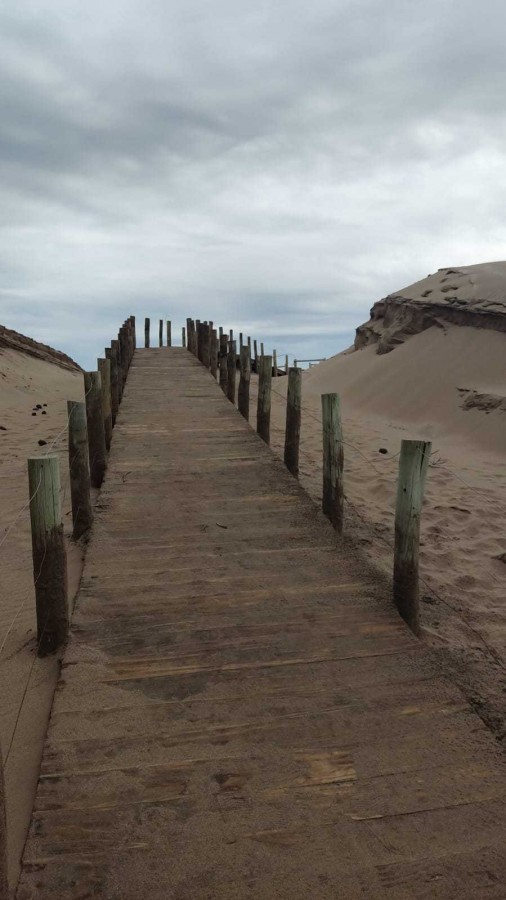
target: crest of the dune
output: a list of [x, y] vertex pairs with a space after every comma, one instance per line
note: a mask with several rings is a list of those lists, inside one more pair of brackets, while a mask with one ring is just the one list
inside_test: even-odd
[[73, 371], [79, 371], [80, 367], [68, 356], [62, 352], [36, 341], [17, 332], [0, 325], [0, 354], [6, 350], [16, 351], [31, 357], [55, 364], [65, 369], [69, 369]]
[[322, 363], [305, 375], [305, 390], [309, 393], [339, 392], [346, 411], [384, 416], [403, 425], [407, 436], [460, 440], [464, 437], [486, 449], [504, 452], [506, 448], [506, 261], [473, 266], [446, 268], [375, 303], [369, 321], [357, 328], [354, 347]]

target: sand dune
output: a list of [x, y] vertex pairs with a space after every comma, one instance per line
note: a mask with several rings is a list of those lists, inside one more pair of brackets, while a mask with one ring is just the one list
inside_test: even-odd
[[[40, 345], [9, 337], [14, 333], [3, 330], [0, 337], [0, 611], [0, 731], [5, 770], [7, 800], [10, 882], [16, 883], [19, 862], [30, 817], [38, 774], [40, 756], [58, 670], [58, 660], [52, 659], [37, 660], [35, 656], [35, 615], [28, 502], [27, 457], [56, 451], [61, 455], [62, 497], [67, 537], [70, 531], [70, 501], [67, 468], [66, 399], [83, 399], [82, 375], [68, 358]], [[69, 577], [71, 594], [76, 591], [83, 551], [69, 543]]]

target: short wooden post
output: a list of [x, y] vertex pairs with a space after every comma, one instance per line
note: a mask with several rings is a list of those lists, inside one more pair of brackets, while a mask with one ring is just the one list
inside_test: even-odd
[[145, 336], [145, 348], [149, 348], [150, 346], [150, 319], [146, 317], [145, 320], [145, 330], [144, 328]]
[[69, 620], [67, 596], [67, 563], [60, 500], [60, 485], [59, 460], [57, 454], [42, 457], [28, 458], [28, 465], [33, 565], [35, 589], [37, 625], [38, 656], [42, 657], [55, 652], [63, 645], [67, 637]]
[[101, 378], [99, 372], [84, 372], [84, 378], [89, 451], [90, 471], [91, 486], [98, 488], [101, 486], [107, 466], [104, 422], [102, 411]]
[[4, 778], [2, 754], [0, 749], [0, 900], [9, 900], [8, 878], [7, 855], [7, 836], [5, 783]]
[[276, 377], [278, 376], [277, 355], [277, 352], [275, 348], [273, 351], [273, 376]]
[[171, 321], [167, 319], [166, 326], [166, 333], [167, 347], [171, 347], [172, 345], [171, 328]]
[[285, 464], [294, 477], [298, 478], [299, 472], [299, 455], [301, 415], [302, 372], [300, 368], [291, 368], [287, 370], [288, 380], [284, 458]]
[[118, 412], [119, 405], [118, 378], [116, 356], [112, 348], [105, 348], [105, 357], [110, 360], [111, 372], [111, 404], [112, 424], [114, 428]]
[[228, 374], [227, 365], [228, 343], [226, 334], [222, 334], [219, 341], [219, 355], [218, 359], [219, 367], [219, 384], [225, 395], [227, 395], [228, 389]]
[[106, 450], [110, 451], [112, 436], [112, 416], [111, 393], [111, 361], [105, 357], [105, 359], [99, 358], [97, 362], [101, 378], [102, 409], [103, 413]]
[[209, 327], [207, 323], [203, 323], [201, 326], [201, 338], [200, 342], [201, 350], [201, 361], [204, 366], [209, 370], [210, 364], [210, 336]]
[[335, 393], [322, 394], [323, 460], [323, 488], [322, 509], [340, 534], [343, 528], [343, 506], [344, 502], [343, 475], [344, 456], [343, 451], [343, 439], [340, 412], [340, 404], [339, 395]]
[[159, 347], [163, 347], [163, 319], [159, 319]]
[[68, 432], [68, 443], [73, 529], [73, 537], [76, 541], [91, 528], [93, 518], [90, 493], [90, 477], [86, 412], [86, 407], [85, 403], [74, 401], [67, 401], [67, 407], [69, 427]]
[[235, 403], [236, 371], [236, 361], [237, 357], [236, 346], [236, 341], [230, 341], [228, 346], [227, 367], [227, 396], [231, 403]]
[[426, 476], [431, 452], [431, 442], [412, 440], [402, 440], [399, 463], [395, 524], [394, 568], [393, 587], [394, 601], [400, 614], [415, 634], [420, 634], [419, 613], [419, 554], [420, 522]]
[[250, 387], [251, 362], [249, 349], [247, 345], [242, 346], [240, 356], [240, 376], [238, 392], [238, 407], [239, 411], [247, 421], [249, 421]]
[[270, 443], [270, 426], [271, 404], [272, 368], [272, 356], [261, 356], [259, 366], [258, 400], [257, 401], [257, 432], [262, 439], [268, 444]]
[[218, 372], [218, 341], [216, 329], [212, 328], [211, 335], [210, 342], [211, 340], [210, 357], [210, 368], [212, 376], [217, 380]]
[[186, 331], [184, 325], [182, 328], [182, 347], [185, 348], [186, 348]]

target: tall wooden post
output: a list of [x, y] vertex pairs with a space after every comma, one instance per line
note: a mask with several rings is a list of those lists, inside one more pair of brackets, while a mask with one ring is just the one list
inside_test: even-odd
[[182, 347], [185, 348], [186, 348], [187, 344], [186, 343], [186, 333], [184, 325], [182, 328]]
[[248, 422], [249, 420], [250, 388], [250, 383], [251, 365], [249, 348], [246, 344], [242, 346], [240, 356], [240, 378], [238, 392], [238, 407], [239, 411]]
[[150, 346], [150, 320], [147, 316], [145, 319], [145, 326], [144, 330], [145, 336], [145, 348], [149, 348]]
[[111, 394], [111, 361], [105, 357], [105, 359], [99, 358], [97, 362], [101, 378], [101, 384], [102, 406], [103, 413], [106, 450], [110, 451], [112, 436], [112, 417]]
[[97, 488], [101, 486], [105, 474], [107, 463], [104, 424], [102, 411], [101, 378], [99, 372], [85, 372], [84, 377], [89, 450], [90, 476], [92, 486]]
[[2, 754], [0, 749], [0, 900], [9, 900], [8, 877], [7, 854], [7, 838], [6, 807], [5, 784], [4, 778]]
[[67, 637], [69, 620], [67, 596], [67, 563], [61, 511], [59, 461], [57, 455], [28, 458], [28, 465], [33, 564], [36, 604], [38, 655], [42, 657], [55, 652], [63, 645]]
[[111, 347], [105, 349], [105, 357], [110, 360], [111, 376], [111, 406], [112, 422], [113, 428], [115, 424], [119, 406], [118, 379], [116, 356]]
[[250, 336], [248, 336], [247, 339], [247, 344], [249, 352], [250, 361], [250, 365], [251, 365], [252, 347], [252, 341]]
[[426, 476], [431, 452], [431, 442], [411, 440], [402, 440], [399, 462], [395, 526], [394, 571], [393, 586], [394, 600], [400, 614], [415, 634], [420, 633], [419, 616], [419, 554], [420, 522]]
[[233, 341], [234, 340], [233, 335], [233, 329], [230, 329], [229, 334], [229, 343]]
[[241, 352], [243, 345], [243, 334], [244, 333], [240, 332], [239, 337], [239, 357]]
[[201, 327], [201, 338], [199, 342], [201, 349], [201, 356], [200, 358], [203, 365], [209, 370], [210, 364], [210, 335], [209, 328], [207, 323], [203, 323], [200, 327]]
[[223, 326], [219, 326], [219, 338], [220, 340], [223, 335]]
[[159, 347], [163, 347], [163, 319], [159, 319]]
[[201, 349], [200, 351], [201, 324], [200, 320], [196, 319], [195, 322], [195, 355], [200, 361]]
[[167, 347], [171, 347], [172, 345], [171, 328], [171, 321], [167, 319], [166, 326], [166, 333]]
[[224, 333], [220, 338], [219, 345], [219, 384], [226, 396], [228, 392], [228, 375], [227, 364], [228, 344], [227, 337]]
[[344, 456], [343, 451], [343, 439], [340, 412], [340, 404], [339, 395], [335, 393], [322, 395], [323, 457], [323, 487], [322, 510], [328, 516], [336, 530], [341, 534], [343, 527], [343, 506], [344, 502], [343, 475]]
[[210, 351], [210, 368], [212, 376], [217, 380], [218, 370], [218, 341], [216, 329], [212, 328], [210, 339], [211, 344]]
[[68, 401], [67, 406], [69, 427], [68, 428], [68, 445], [73, 527], [73, 537], [76, 541], [91, 528], [93, 517], [90, 494], [90, 476], [88, 446], [88, 439], [85, 403], [74, 401]]
[[255, 339], [253, 343], [254, 345], [254, 360], [253, 365], [255, 373], [256, 372], [258, 372], [258, 355], [257, 344], [257, 340]]
[[236, 341], [229, 342], [227, 362], [227, 396], [231, 403], [235, 403], [236, 370], [236, 361], [237, 357], [236, 346]]
[[132, 357], [136, 347], [136, 316], [130, 316], [130, 321], [132, 341]]
[[187, 348], [189, 352], [193, 352], [192, 339], [192, 321], [190, 317], [187, 317], [186, 322], [186, 330], [187, 344]]
[[288, 377], [289, 367], [289, 358], [288, 354], [286, 354], [285, 359], [285, 373]]
[[123, 391], [123, 387], [121, 371], [120, 360], [120, 351], [119, 344], [118, 340], [111, 340], [111, 350], [115, 360], [116, 376], [116, 384], [118, 403], [118, 409], [121, 402], [122, 395]]
[[262, 439], [268, 444], [270, 443], [270, 426], [271, 404], [272, 368], [272, 356], [261, 356], [259, 366], [259, 377], [257, 407], [257, 432]]
[[263, 359], [264, 355], [264, 344], [265, 343], [261, 342], [260, 347], [260, 355]]
[[273, 376], [276, 377], [278, 376], [277, 355], [277, 351], [275, 348], [273, 351]]
[[299, 455], [301, 415], [302, 372], [300, 368], [291, 368], [287, 370], [288, 378], [288, 382], [284, 458], [285, 464], [294, 477], [298, 478], [299, 472]]

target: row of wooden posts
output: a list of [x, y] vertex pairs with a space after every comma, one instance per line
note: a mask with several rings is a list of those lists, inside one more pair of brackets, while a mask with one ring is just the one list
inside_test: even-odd
[[[425, 482], [431, 451], [431, 442], [402, 439], [399, 461], [395, 522], [393, 593], [395, 603], [401, 615], [416, 635], [420, 633], [419, 606], [419, 561], [420, 521]], [[232, 332], [227, 336], [220, 327], [218, 334], [211, 323], [187, 319], [188, 348], [219, 382], [221, 388], [231, 402], [237, 404], [239, 412], [249, 422], [250, 404], [251, 342], [243, 344], [242, 335], [239, 358]], [[336, 392], [321, 395], [323, 460], [322, 509], [338, 533], [343, 533], [344, 517], [344, 443], [340, 409], [340, 398]], [[302, 402], [302, 368], [287, 366], [288, 379], [284, 452], [284, 462], [291, 473], [298, 479]], [[270, 444], [270, 429], [273, 356], [263, 354], [263, 344], [260, 357], [255, 357], [258, 382], [256, 421], [257, 433], [266, 443]], [[238, 389], [236, 393], [237, 364], [240, 372]]]
[[[79, 539], [90, 529], [93, 518], [91, 488], [100, 488], [105, 474], [112, 436], [128, 373], [135, 349], [135, 317], [130, 317], [122, 326], [117, 337], [105, 351], [104, 357], [98, 360], [97, 370], [84, 373], [85, 402], [69, 400], [67, 404], [69, 469], [74, 539]], [[58, 454], [28, 458], [31, 528], [37, 626], [37, 651], [39, 656], [45, 656], [58, 650], [66, 640], [69, 624], [66, 552], [62, 524], [60, 467]]]

